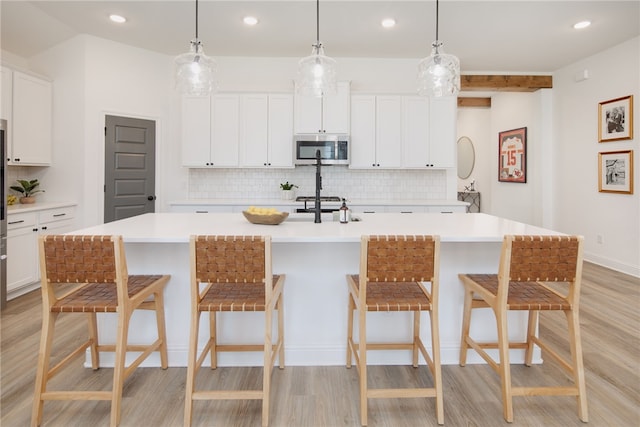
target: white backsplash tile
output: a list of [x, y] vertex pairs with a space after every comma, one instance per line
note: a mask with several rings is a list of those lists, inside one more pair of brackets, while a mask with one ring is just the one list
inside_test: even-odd
[[[446, 171], [439, 170], [351, 170], [344, 166], [327, 166], [322, 168], [322, 194], [343, 197], [350, 199], [393, 200], [440, 200], [446, 198]], [[280, 199], [280, 183], [288, 182], [297, 185], [296, 195], [315, 195], [315, 166], [300, 166], [293, 169], [189, 169], [189, 199]]]

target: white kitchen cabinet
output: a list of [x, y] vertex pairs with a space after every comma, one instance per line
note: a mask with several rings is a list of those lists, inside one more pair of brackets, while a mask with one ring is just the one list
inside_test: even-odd
[[7, 151], [6, 154], [7, 158], [11, 158], [12, 132], [12, 111], [13, 77], [12, 70], [6, 67], [0, 67], [0, 119], [6, 120], [8, 127], [5, 131], [5, 142]]
[[430, 128], [429, 117], [429, 99], [425, 97], [413, 96], [405, 96], [402, 100], [402, 123], [403, 156], [404, 154], [403, 165], [410, 168], [417, 167], [421, 168], [434, 166], [430, 163], [429, 148], [429, 132]]
[[221, 94], [208, 97], [199, 97], [183, 96], [182, 101], [182, 165], [189, 167], [237, 167], [239, 162], [239, 137], [240, 133], [239, 124], [239, 95], [229, 94]]
[[337, 93], [322, 97], [304, 96], [296, 94], [294, 100], [294, 131], [298, 134], [330, 133], [343, 134], [348, 134], [350, 127], [349, 121], [350, 101], [350, 82], [337, 82]]
[[456, 151], [457, 131], [456, 127], [457, 113], [457, 97], [443, 97], [439, 98], [430, 99], [429, 114], [429, 162], [433, 167], [446, 168], [451, 168], [456, 166]]
[[402, 96], [383, 96], [361, 95], [352, 97], [351, 104], [351, 159], [349, 167], [353, 169], [392, 168], [402, 168]]
[[74, 214], [76, 209], [72, 206], [62, 207], [29, 212], [8, 214], [7, 239], [7, 291], [9, 300], [37, 287], [37, 283], [40, 279], [38, 247], [38, 235], [43, 234], [63, 234], [74, 230], [75, 226]]
[[52, 128], [52, 82], [13, 70], [12, 125], [13, 130], [11, 152], [9, 164], [20, 165], [47, 165], [51, 164]]
[[443, 214], [452, 213], [466, 213], [466, 206], [462, 205], [463, 206], [455, 205], [432, 205], [426, 207], [426, 212], [435, 213], [445, 213]]
[[8, 214], [7, 231], [7, 292], [8, 294], [20, 288], [35, 282], [38, 280], [37, 222], [37, 212], [14, 214]]
[[371, 95], [357, 95], [352, 97], [351, 102], [351, 113], [350, 152], [351, 157], [349, 168], [370, 168], [375, 167], [376, 159], [375, 143], [376, 139], [375, 125], [376, 117], [375, 96]]
[[242, 96], [241, 109], [241, 122], [242, 130], [240, 147], [241, 157], [240, 165], [246, 167], [266, 167], [293, 168], [293, 96], [286, 94], [251, 94]]

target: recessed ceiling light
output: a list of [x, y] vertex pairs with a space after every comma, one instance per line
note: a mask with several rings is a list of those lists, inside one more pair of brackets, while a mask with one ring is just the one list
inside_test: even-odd
[[395, 19], [391, 18], [386, 18], [382, 20], [381, 25], [385, 28], [390, 28], [394, 27], [396, 23]]
[[246, 25], [253, 26], [257, 24], [258, 23], [258, 19], [252, 16], [247, 16], [245, 17], [244, 17], [243, 21]]
[[582, 29], [587, 27], [591, 25], [591, 22], [587, 20], [579, 22], [575, 24], [574, 24], [573, 28], [576, 29]]
[[109, 18], [112, 22], [119, 23], [124, 23], [128, 20], [126, 18], [120, 15], [115, 14], [111, 14], [109, 17]]

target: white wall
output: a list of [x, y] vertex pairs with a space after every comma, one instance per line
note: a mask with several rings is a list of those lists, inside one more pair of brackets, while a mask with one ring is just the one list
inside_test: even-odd
[[[593, 261], [640, 277], [640, 185], [640, 149], [638, 145], [640, 129], [640, 38], [637, 37], [601, 53], [577, 62], [554, 73], [554, 115], [556, 119], [554, 137], [556, 143], [557, 171], [554, 218], [557, 228], [566, 232], [583, 234], [586, 240], [585, 256]], [[635, 136], [632, 140], [598, 143], [598, 103], [629, 95], [634, 95], [634, 112]], [[633, 150], [635, 170], [633, 195], [598, 192], [598, 152]], [[574, 75], [588, 69], [589, 79], [576, 83]], [[597, 243], [597, 235], [602, 236], [602, 244]]]
[[465, 186], [469, 186], [471, 181], [475, 181], [475, 190], [480, 193], [481, 201], [481, 212], [488, 213], [492, 202], [491, 193], [491, 185], [494, 175], [492, 167], [492, 160], [497, 151], [496, 144], [496, 138], [493, 137], [491, 131], [491, 120], [492, 108], [458, 108], [457, 133], [458, 139], [464, 136], [469, 137], [474, 145], [475, 155], [475, 163], [471, 174], [468, 179], [462, 180], [458, 178], [458, 191], [464, 191]]
[[86, 226], [102, 223], [104, 204], [103, 194], [104, 176], [104, 128], [106, 115], [117, 115], [147, 119], [156, 121], [156, 163], [157, 173], [156, 188], [159, 198], [158, 203], [163, 204], [164, 188], [172, 176], [165, 171], [172, 166], [170, 144], [176, 145], [176, 125], [171, 121], [172, 113], [171, 91], [172, 83], [172, 66], [165, 56], [90, 36], [82, 35], [73, 38], [31, 59], [30, 63], [33, 68], [51, 77], [54, 83], [54, 164], [43, 171], [41, 181], [55, 190], [46, 196], [51, 200], [74, 200], [79, 202], [79, 225]]

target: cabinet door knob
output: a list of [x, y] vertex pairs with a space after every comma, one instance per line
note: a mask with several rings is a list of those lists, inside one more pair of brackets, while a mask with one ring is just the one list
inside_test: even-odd
[[156, 196], [152, 195], [153, 196], [149, 196], [148, 195], [147, 200], [152, 201], [156, 200]]

